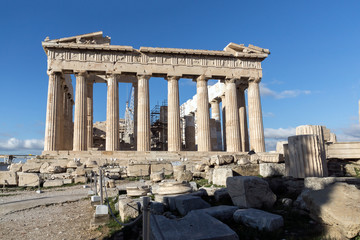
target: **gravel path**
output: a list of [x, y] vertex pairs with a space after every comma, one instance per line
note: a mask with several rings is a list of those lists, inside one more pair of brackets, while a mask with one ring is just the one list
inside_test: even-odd
[[27, 191], [11, 192], [8, 194], [17, 194], [13, 196], [0, 196], [0, 233], [1, 239], [45, 239], [96, 239], [101, 238], [101, 233], [95, 230], [90, 230], [90, 224], [94, 211], [90, 204], [90, 200], [86, 199], [89, 188], [85, 189], [81, 186], [76, 186], [72, 187], [48, 189], [43, 194], [38, 194], [33, 191]]

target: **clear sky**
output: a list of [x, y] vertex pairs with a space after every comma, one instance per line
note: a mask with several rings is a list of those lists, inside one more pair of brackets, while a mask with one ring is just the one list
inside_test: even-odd
[[[111, 38], [113, 45], [127, 45], [136, 48], [140, 46], [222, 50], [229, 42], [251, 44], [270, 49], [271, 54], [263, 63], [263, 76], [261, 89], [265, 131], [268, 151], [273, 149], [275, 142], [293, 134], [296, 126], [306, 124], [325, 125], [337, 134], [340, 141], [353, 141], [360, 140], [360, 132], [358, 116], [360, 93], [360, 1], [356, 0], [333, 1], [329, 0], [305, 1], [241, 1], [191, 0], [173, 1], [169, 0], [125, 1], [70, 1], [2, 0], [0, 8], [0, 83], [0, 153], [28, 153], [39, 154], [43, 148], [48, 80], [46, 58], [40, 42], [48, 36], [53, 39], [100, 31]], [[94, 121], [104, 121], [106, 117], [106, 85], [98, 83], [94, 87]], [[151, 78], [150, 83], [150, 96], [151, 106], [167, 98], [167, 86], [165, 81], [159, 78]], [[181, 79], [180, 84], [180, 102], [184, 102], [196, 92], [195, 84], [190, 81]], [[123, 116], [130, 85], [120, 83], [120, 115]]]

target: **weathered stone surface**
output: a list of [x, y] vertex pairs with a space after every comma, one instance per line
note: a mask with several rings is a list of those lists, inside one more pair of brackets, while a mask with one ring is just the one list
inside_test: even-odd
[[156, 173], [151, 173], [150, 178], [151, 181], [155, 182], [159, 182], [165, 178], [164, 173], [162, 172], [154, 172]]
[[157, 173], [164, 172], [165, 175], [169, 175], [173, 173], [173, 167], [171, 163], [169, 161], [168, 163], [164, 162], [162, 163], [151, 163], [151, 173]]
[[165, 208], [164, 204], [159, 202], [154, 202], [154, 201], [150, 203], [150, 206], [151, 214], [155, 214], [160, 215], [164, 213]]
[[21, 172], [22, 170], [22, 168], [23, 164], [21, 163], [12, 163], [10, 166], [10, 171], [13, 172]]
[[332, 230], [334, 230], [346, 238], [352, 238], [360, 234], [360, 191], [356, 186], [343, 183], [335, 183], [335, 184], [324, 189], [316, 191], [308, 191], [302, 196], [305, 202], [310, 211], [310, 215], [315, 219], [319, 219], [330, 226]]
[[40, 179], [38, 175], [39, 174], [33, 173], [26, 173], [20, 172], [22, 173], [18, 173], [19, 179], [19, 186], [24, 187], [35, 187], [39, 185]]
[[252, 163], [258, 161], [256, 162], [271, 163], [279, 163], [284, 162], [284, 158], [282, 154], [276, 153], [270, 153], [265, 152], [261, 153], [258, 153], [250, 155], [250, 160]]
[[269, 177], [280, 176], [284, 176], [285, 174], [285, 163], [277, 164], [279, 163], [260, 163], [259, 166], [260, 175], [263, 177]]
[[61, 173], [66, 172], [66, 169], [61, 167], [62, 166], [54, 165], [50, 165], [46, 170], [47, 173]]
[[[234, 162], [235, 162], [240, 165], [242, 164], [246, 164], [251, 163], [250, 155], [248, 154], [236, 154], [238, 155], [234, 155]], [[256, 163], [258, 162], [254, 162], [252, 163]]]
[[78, 166], [73, 174], [75, 174], [77, 176], [85, 176], [86, 175], [86, 171], [84, 167], [82, 166], [79, 167]]
[[201, 172], [205, 171], [205, 168], [207, 165], [203, 163], [201, 164], [199, 164], [195, 165], [195, 170], [199, 172]]
[[192, 210], [201, 209], [210, 207], [210, 204], [209, 204], [199, 197], [195, 196], [187, 195], [180, 195], [182, 196], [170, 197], [168, 198], [168, 202], [171, 210], [175, 210], [176, 209], [180, 214], [184, 216], [185, 215]]
[[304, 187], [310, 190], [319, 190], [323, 189], [328, 186], [331, 185], [340, 180], [335, 177], [327, 177], [323, 178], [315, 177], [308, 177], [304, 179]]
[[127, 169], [127, 175], [130, 177], [145, 176], [149, 176], [150, 174], [150, 165], [148, 164], [129, 164], [128, 168]]
[[42, 164], [40, 168], [40, 173], [48, 173], [48, 171], [47, 170], [50, 165], [48, 162], [46, 162]]
[[243, 165], [239, 165], [235, 167], [232, 168], [233, 171], [242, 176], [259, 176], [259, 164], [247, 164]]
[[87, 181], [87, 177], [83, 176], [76, 176], [74, 179], [74, 183], [86, 183]]
[[159, 183], [159, 187], [156, 192], [157, 194], [166, 195], [170, 195], [181, 194], [190, 193], [192, 189], [190, 185], [188, 183], [176, 182], [161, 182], [163, 183]]
[[358, 164], [346, 164], [344, 167], [346, 177], [347, 176], [360, 177], [360, 165]]
[[185, 239], [200, 240], [213, 240], [217, 239], [228, 240], [237, 240], [239, 239], [236, 233], [232, 230], [225, 224], [213, 217], [207, 214], [203, 213], [191, 212], [183, 218], [179, 219], [174, 219], [172, 220], [160, 215], [151, 215], [150, 223], [151, 235], [151, 239], [164, 239], [181, 240]]
[[148, 192], [149, 193], [150, 192], [150, 188], [146, 187], [147, 186], [143, 186], [141, 187], [128, 187], [126, 188], [127, 196], [136, 197], [142, 196], [146, 196]]
[[295, 136], [288, 137], [289, 164], [289, 175], [295, 178], [314, 177], [326, 177], [328, 173], [324, 150], [322, 146], [323, 142], [320, 141], [317, 135], [299, 135]]
[[207, 208], [196, 210], [191, 211], [197, 213], [195, 214], [203, 213], [207, 214], [221, 221], [228, 221], [232, 219], [233, 217], [234, 212], [239, 209], [239, 208], [235, 206], [221, 205], [219, 206], [218, 206]]
[[38, 173], [40, 172], [40, 168], [43, 163], [44, 162], [31, 162], [27, 161], [23, 166], [22, 168], [22, 172], [27, 173]]
[[205, 172], [194, 172], [193, 175], [193, 177], [206, 179], [206, 177], [207, 173]]
[[278, 229], [282, 227], [284, 223], [282, 216], [266, 212], [261, 210], [250, 208], [248, 209], [240, 209], [236, 211], [235, 212], [233, 216], [235, 221], [243, 224], [247, 226], [261, 230], [273, 231]]
[[128, 198], [124, 198], [126, 199], [119, 199], [118, 205], [119, 209], [118, 208], [119, 212], [122, 222], [128, 219], [135, 218], [139, 215], [139, 208], [140, 204], [132, 199]]
[[230, 195], [229, 194], [227, 188], [222, 188], [215, 190], [214, 194], [213, 194], [215, 199], [217, 202], [221, 202], [230, 200], [231, 201]]
[[276, 196], [269, 187], [268, 183], [264, 180], [258, 177], [246, 176], [237, 176], [235, 177], [231, 177], [227, 178], [226, 185], [230, 196], [234, 204], [235, 205], [241, 208], [264, 208], [262, 207], [268, 208], [272, 207], [276, 200]]
[[98, 168], [98, 165], [96, 161], [89, 159], [84, 163], [84, 166], [87, 168]]
[[44, 182], [43, 187], [53, 187], [60, 186], [64, 185], [64, 184], [63, 180], [57, 179], [55, 180], [48, 180]]
[[213, 174], [212, 183], [216, 185], [225, 186], [226, 184], [226, 179], [229, 177], [233, 177], [233, 172], [231, 168], [215, 168]]
[[177, 173], [176, 175], [174, 171], [174, 176], [176, 180], [176, 181], [181, 182], [186, 181], [188, 182], [192, 180], [193, 176], [192, 172], [189, 170], [185, 170], [185, 171]]
[[279, 141], [278, 143], [277, 141], [276, 148], [276, 152], [284, 155], [285, 154], [284, 151], [284, 144], [288, 144], [288, 142], [286, 141]]
[[65, 167], [70, 168], [76, 168], [80, 166], [82, 164], [80, 162], [72, 160], [70, 160], [67, 164], [67, 166]]
[[18, 183], [17, 177], [17, 173], [12, 171], [0, 171], [0, 185], [9, 185], [16, 186]]
[[211, 182], [213, 178], [213, 174], [214, 170], [213, 168], [209, 168], [206, 172], [206, 174], [205, 179], [206, 179], [210, 182]]

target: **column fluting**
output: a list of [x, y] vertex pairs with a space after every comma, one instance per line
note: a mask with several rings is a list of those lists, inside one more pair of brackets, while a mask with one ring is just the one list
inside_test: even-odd
[[138, 103], [137, 107], [138, 111], [137, 118], [137, 151], [150, 151], [150, 117], [149, 94], [149, 82], [150, 76], [146, 75], [138, 75], [138, 97], [137, 99]]
[[226, 100], [226, 136], [227, 152], [240, 152], [241, 150], [240, 137], [240, 131], [239, 116], [237, 104], [236, 80], [237, 79], [226, 79], [225, 82], [225, 86], [226, 90], [225, 94]]
[[93, 143], [93, 81], [88, 81], [87, 84], [87, 148], [89, 151], [92, 147]]
[[168, 135], [168, 151], [180, 151], [181, 149], [181, 143], [180, 122], [180, 116], [179, 93], [179, 84], [178, 86], [179, 77], [176, 77], [172, 76], [167, 78], [168, 84]]
[[237, 90], [238, 96], [239, 118], [240, 122], [240, 126], [241, 146], [241, 150], [244, 152], [248, 152], [249, 150], [249, 136], [248, 131], [247, 116], [246, 107], [245, 96], [245, 92], [246, 86], [244, 85], [240, 85], [238, 91]]
[[223, 146], [222, 150], [225, 151], [226, 151], [226, 100], [225, 95], [223, 95], [221, 96], [222, 108], [222, 138]]
[[250, 142], [250, 149], [256, 152], [265, 152], [265, 146], [264, 135], [262, 115], [261, 102], [259, 84], [262, 78], [249, 78], [248, 95], [249, 118]]
[[106, 151], [117, 151], [119, 146], [119, 96], [118, 83], [117, 79], [115, 75], [111, 75], [107, 80], [107, 104], [106, 127]]
[[197, 84], [197, 109], [196, 120], [197, 126], [198, 132], [197, 130], [198, 138], [197, 136], [198, 151], [211, 151], [210, 128], [209, 104], [208, 95], [207, 81], [208, 79], [203, 76], [199, 76], [196, 80]]
[[86, 95], [87, 95], [86, 72], [80, 72], [75, 74], [76, 76], [76, 87], [75, 104], [74, 125], [73, 148], [74, 151], [87, 151], [87, 140], [86, 142], [87, 136], [87, 99]]

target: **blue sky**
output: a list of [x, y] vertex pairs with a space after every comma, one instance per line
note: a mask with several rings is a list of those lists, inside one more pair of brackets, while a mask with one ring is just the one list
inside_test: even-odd
[[[0, 153], [41, 153], [43, 139], [48, 81], [46, 57], [40, 43], [48, 36], [53, 39], [98, 31], [102, 31], [112, 38], [112, 44], [117, 45], [160, 47], [221, 50], [230, 42], [250, 44], [270, 49], [271, 55], [263, 62], [262, 101], [267, 148], [271, 150], [277, 140], [281, 140], [294, 133], [295, 126], [306, 124], [319, 124], [326, 126], [338, 134], [339, 140], [346, 141], [360, 140], [358, 113], [358, 101], [360, 97], [360, 50], [359, 46], [360, 32], [360, 1], [352, 1], [206, 1], [194, 0], [173, 1], [167, 0], [137, 1], [29, 1], [3, 0], [0, 6], [0, 25], [1, 29], [0, 48], [0, 114]], [[96, 84], [94, 88], [94, 121], [105, 121], [106, 103], [106, 84]], [[167, 96], [165, 80], [153, 77], [150, 81], [150, 97], [151, 105], [162, 102]], [[180, 101], [184, 102], [196, 92], [194, 83], [188, 80], [180, 80]], [[124, 113], [125, 103], [130, 86], [126, 84], [120, 84], [120, 115]]]

